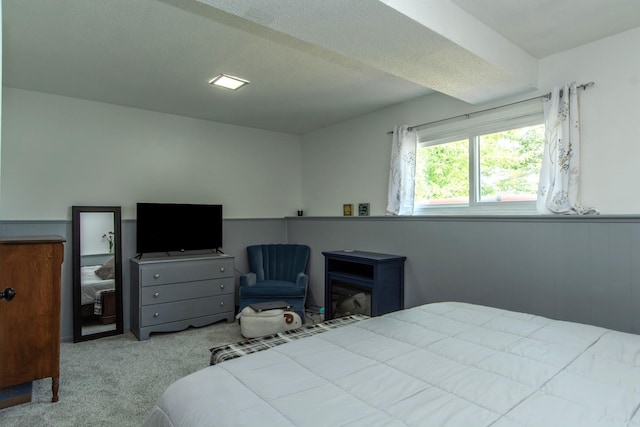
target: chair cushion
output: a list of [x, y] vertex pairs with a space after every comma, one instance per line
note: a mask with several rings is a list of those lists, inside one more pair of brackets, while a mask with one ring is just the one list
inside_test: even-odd
[[297, 286], [293, 283], [287, 281], [271, 280], [266, 280], [251, 286], [244, 286], [239, 288], [239, 293], [240, 297], [258, 297], [262, 296], [273, 297], [304, 297], [306, 294], [306, 288], [302, 286]]

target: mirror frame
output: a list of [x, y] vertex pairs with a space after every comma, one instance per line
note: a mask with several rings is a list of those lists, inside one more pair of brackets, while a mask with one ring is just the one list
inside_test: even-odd
[[[122, 249], [121, 226], [121, 206], [72, 206], [73, 268], [73, 325], [74, 343], [110, 336], [123, 334], [123, 303], [122, 280]], [[114, 255], [115, 277], [116, 301], [116, 326], [114, 330], [100, 332], [92, 334], [82, 335], [81, 296], [81, 250], [80, 246], [81, 238], [81, 228], [80, 221], [81, 213], [92, 213], [113, 213], [114, 217]]]

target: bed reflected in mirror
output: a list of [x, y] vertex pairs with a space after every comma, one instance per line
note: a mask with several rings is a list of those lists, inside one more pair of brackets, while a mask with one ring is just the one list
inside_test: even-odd
[[122, 333], [122, 293], [120, 207], [106, 206], [72, 206], [73, 244], [73, 272], [74, 342], [78, 342]]

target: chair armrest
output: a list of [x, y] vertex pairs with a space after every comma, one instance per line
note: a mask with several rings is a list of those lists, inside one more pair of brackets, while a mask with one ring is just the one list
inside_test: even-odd
[[296, 278], [296, 285], [299, 286], [304, 287], [306, 288], [308, 286], [309, 278], [307, 275], [301, 272], [300, 274], [299, 272]]
[[256, 284], [257, 282], [257, 277], [255, 273], [250, 272], [246, 274], [240, 275], [239, 280], [239, 285], [240, 287], [245, 286], [251, 286]]

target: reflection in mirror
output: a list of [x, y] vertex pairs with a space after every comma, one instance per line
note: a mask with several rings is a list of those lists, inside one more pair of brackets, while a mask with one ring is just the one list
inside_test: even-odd
[[122, 333], [122, 295], [120, 225], [120, 207], [72, 206], [73, 226], [73, 242], [74, 286], [73, 290], [74, 304], [74, 342], [103, 337]]

